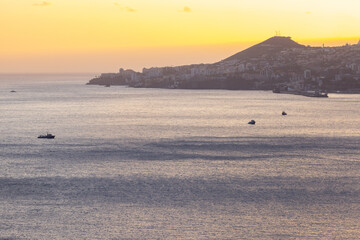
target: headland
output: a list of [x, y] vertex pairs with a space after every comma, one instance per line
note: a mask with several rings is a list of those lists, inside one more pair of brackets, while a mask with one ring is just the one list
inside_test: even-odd
[[116, 73], [104, 73], [89, 81], [88, 85], [102, 85], [106, 86], [117, 85], [126, 85], [130, 87], [185, 89], [218, 89], [241, 90], [272, 90], [283, 93], [296, 93], [307, 96], [311, 96], [313, 91], [322, 94], [326, 92], [360, 93], [360, 40], [358, 44], [335, 47], [314, 47], [302, 45], [294, 41], [289, 37], [276, 36], [233, 55], [223, 60], [212, 64], [198, 64], [170, 67], [161, 67], [143, 68], [142, 73], [130, 69], [126, 70], [122, 68]]

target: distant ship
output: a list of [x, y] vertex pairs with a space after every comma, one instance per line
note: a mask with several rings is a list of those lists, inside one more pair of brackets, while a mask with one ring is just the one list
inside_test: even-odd
[[255, 123], [255, 120], [250, 120], [252, 121], [248, 122], [248, 124], [255, 125], [256, 121]]
[[54, 139], [55, 137], [56, 136], [49, 133], [45, 134], [47, 135], [39, 135], [38, 138], [50, 139]]
[[286, 89], [275, 88], [274, 90], [273, 88], [273, 93], [277, 93], [288, 94], [300, 95], [308, 97], [323, 97], [327, 98], [328, 96], [327, 91], [323, 92], [319, 90], [313, 91], [294, 90], [290, 90]]
[[328, 95], [327, 92], [315, 91], [313, 92], [307, 92], [304, 94], [303, 94], [304, 96], [313, 97], [326, 97], [327, 99]]

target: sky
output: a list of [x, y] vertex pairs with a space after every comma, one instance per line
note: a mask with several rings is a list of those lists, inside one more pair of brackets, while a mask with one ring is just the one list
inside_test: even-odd
[[86, 73], [117, 72], [120, 67], [140, 70], [144, 67], [171, 66], [199, 63], [210, 63], [219, 61], [252, 45], [270, 38], [278, 32], [283, 36], [291, 36], [293, 40], [305, 45], [323, 45], [332, 46], [357, 43], [360, 39], [360, 1], [356, 0], [170, 0], [43, 0], [0, 0], [0, 73], [79, 72]]

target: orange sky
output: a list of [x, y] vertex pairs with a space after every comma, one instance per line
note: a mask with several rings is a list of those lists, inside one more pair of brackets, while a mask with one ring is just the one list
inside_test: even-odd
[[34, 0], [0, 1], [0, 22], [1, 26], [0, 43], [0, 72], [115, 72], [120, 67], [131, 68], [139, 70], [143, 67], [215, 62], [274, 35], [277, 30], [283, 35], [292, 36], [293, 40], [306, 45], [341, 45], [347, 43], [356, 43], [360, 38], [360, 2], [356, 0], [315, 0], [195, 0], [150, 1], [140, 0], [125, 1], [109, 0], [56, 0], [40, 1]]

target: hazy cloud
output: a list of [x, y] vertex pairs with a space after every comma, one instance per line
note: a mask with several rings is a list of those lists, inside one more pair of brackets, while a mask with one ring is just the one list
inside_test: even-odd
[[305, 14], [311, 14], [311, 12], [310, 11], [306, 11]]
[[124, 7], [120, 4], [116, 2], [114, 2], [114, 5], [118, 7], [123, 11], [130, 12], [136, 12], [137, 10], [127, 6], [124, 6]]
[[34, 3], [33, 6], [41, 6], [42, 7], [51, 5], [51, 3], [49, 2], [44, 1], [40, 3]]
[[182, 12], [188, 13], [192, 12], [192, 9], [190, 7], [186, 6], [181, 10], [179, 11]]
[[129, 12], [136, 12], [136, 10], [132, 8], [128, 7], [125, 7], [125, 10]]

